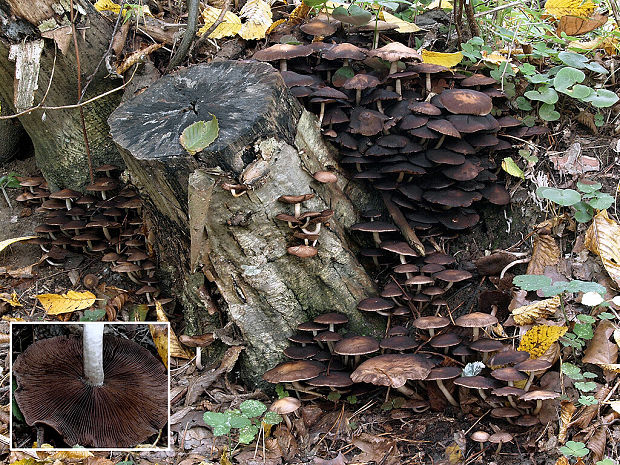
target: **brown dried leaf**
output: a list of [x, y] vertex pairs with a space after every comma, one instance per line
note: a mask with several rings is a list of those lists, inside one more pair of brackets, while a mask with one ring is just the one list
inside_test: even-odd
[[613, 220], [609, 218], [607, 211], [603, 210], [598, 213], [593, 219], [591, 226], [587, 230], [585, 238], [585, 246], [592, 252], [600, 257], [607, 272], [617, 285], [620, 286], [620, 225]]
[[118, 66], [116, 70], [117, 74], [121, 75], [130, 68], [134, 65], [145, 60], [148, 55], [164, 46], [162, 44], [155, 43], [143, 49], [134, 52], [124, 59], [122, 63]]
[[618, 352], [618, 347], [610, 338], [613, 334], [615, 328], [609, 320], [602, 320], [599, 323], [594, 332], [594, 336], [588, 345], [582, 358], [582, 363], [603, 364], [616, 364]]
[[316, 457], [315, 456], [314, 461], [313, 460], [314, 465], [346, 465], [346, 461], [342, 453], [339, 453], [338, 456], [332, 459], [327, 460]]
[[569, 459], [567, 457], [563, 456], [562, 456], [556, 461], [555, 465], [570, 465]]
[[562, 444], [566, 441], [568, 428], [576, 409], [573, 403], [569, 401], [562, 401], [561, 404], [560, 422], [560, 426], [558, 434], [558, 444]]
[[115, 321], [118, 313], [129, 300], [130, 298], [129, 294], [123, 292], [118, 294], [107, 301], [105, 308], [106, 314], [108, 321]]
[[607, 430], [606, 426], [599, 426], [586, 445], [592, 453], [591, 459], [593, 464], [594, 463], [603, 459], [604, 454], [607, 441]]
[[570, 36], [575, 36], [585, 34], [594, 30], [603, 25], [608, 21], [608, 16], [596, 13], [590, 17], [586, 17], [566, 15], [561, 17], [557, 29], [557, 33], [559, 36], [563, 32]]
[[534, 324], [537, 318], [545, 318], [555, 313], [561, 304], [560, 296], [559, 295], [552, 298], [535, 302], [529, 305], [523, 306], [512, 310], [512, 315], [515, 322], [520, 325]]
[[603, 386], [593, 395], [598, 402], [599, 403], [595, 404], [586, 406], [581, 412], [580, 416], [574, 421], [573, 425], [578, 428], [586, 428], [592, 421], [597, 414], [599, 410], [600, 404], [607, 396], [612, 389], [608, 386]]
[[400, 455], [396, 441], [387, 437], [379, 437], [366, 433], [362, 433], [353, 437], [351, 441], [354, 446], [362, 450], [362, 453], [355, 456], [353, 460], [357, 462], [374, 462], [395, 465], [400, 463], [399, 459]]
[[595, 123], [593, 114], [587, 111], [581, 111], [576, 118], [577, 122], [578, 122], [590, 129], [593, 134], [598, 134], [598, 129]]
[[[170, 357], [180, 358], [185, 359], [191, 359], [193, 356], [193, 354], [183, 347], [181, 345], [176, 335], [171, 328], [169, 339]], [[168, 318], [167, 318], [160, 302], [157, 300], [155, 305], [157, 321], [162, 322], [168, 322]]]
[[532, 253], [532, 257], [528, 265], [526, 273], [527, 274], [543, 275], [546, 266], [554, 266], [558, 264], [561, 255], [560, 250], [555, 240], [551, 235], [545, 234], [539, 234], [535, 237]]

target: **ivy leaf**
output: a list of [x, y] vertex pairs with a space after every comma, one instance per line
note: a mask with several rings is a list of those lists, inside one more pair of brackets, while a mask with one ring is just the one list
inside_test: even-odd
[[524, 94], [528, 99], [533, 100], [540, 101], [544, 103], [551, 104], [555, 104], [558, 100], [558, 96], [557, 92], [553, 88], [546, 86], [538, 90], [534, 90], [525, 92]]
[[573, 331], [576, 335], [582, 339], [588, 340], [592, 339], [594, 335], [593, 331], [592, 326], [591, 324], [577, 323], [574, 326]]
[[618, 95], [611, 91], [606, 89], [598, 89], [586, 98], [582, 101], [587, 102], [598, 108], [602, 108], [609, 107], [615, 104], [619, 99]]
[[592, 218], [594, 214], [594, 210], [591, 206], [584, 202], [579, 202], [575, 204], [574, 203], [573, 208], [575, 208], [575, 212], [574, 217], [577, 222], [581, 223], [585, 223], [589, 222]]
[[587, 183], [583, 183], [585, 182], [578, 181], [577, 183], [577, 187], [579, 191], [585, 194], [591, 194], [601, 189], [602, 188], [602, 184], [597, 182]]
[[203, 418], [206, 424], [212, 427], [214, 436], [219, 436], [226, 435], [230, 433], [231, 427], [229, 423], [229, 418], [227, 414], [215, 412], [204, 412]]
[[567, 89], [563, 90], [559, 89], [557, 90], [571, 97], [579, 100], [583, 100], [591, 95], [594, 91], [593, 89], [587, 86], [580, 84], [575, 84], [571, 89]]
[[598, 193], [595, 197], [589, 200], [588, 203], [592, 208], [599, 210], [605, 210], [613, 205], [615, 201], [614, 197], [606, 193]]
[[575, 204], [581, 201], [581, 194], [575, 190], [569, 189], [561, 189], [549, 187], [541, 187], [536, 190], [536, 195], [540, 198], [548, 199], [562, 206], [570, 206]]
[[180, 137], [180, 144], [192, 155], [194, 155], [201, 151], [212, 143], [218, 136], [219, 130], [217, 118], [213, 114], [213, 118], [209, 121], [198, 121], [190, 125], [184, 129]]
[[231, 428], [243, 428], [251, 425], [250, 419], [243, 415], [239, 413], [227, 411], [225, 415], [228, 415], [228, 421]]
[[567, 456], [580, 457], [584, 457], [589, 454], [589, 449], [581, 442], [572, 441], [568, 441], [565, 446], [559, 448], [560, 452]]
[[579, 367], [571, 363], [566, 362], [562, 363], [561, 370], [563, 374], [564, 374], [573, 380], [583, 380], [584, 378]]
[[575, 382], [575, 387], [581, 391], [586, 392], [590, 392], [595, 390], [596, 388], [596, 383], [592, 381], [586, 381], [582, 382]]
[[598, 403], [598, 400], [593, 396], [580, 396], [578, 400], [579, 404], [580, 404], [584, 406], [594, 405]]
[[586, 68], [591, 71], [606, 75], [607, 73], [608, 75], [608, 70], [599, 63], [594, 61], [593, 61], [586, 64], [585, 67]]
[[554, 88], [559, 91], [562, 91], [567, 89], [575, 84], [583, 82], [585, 78], [585, 73], [578, 69], [571, 67], [564, 67], [557, 73], [554, 79]]
[[549, 277], [542, 275], [518, 275], [513, 278], [513, 284], [524, 290], [529, 291], [537, 291], [544, 287], [550, 286], [553, 280]]
[[558, 59], [560, 59], [565, 65], [579, 69], [584, 69], [589, 59], [583, 55], [573, 52], [563, 51], [558, 54]]
[[93, 309], [91, 310], [85, 310], [83, 315], [80, 319], [80, 321], [91, 322], [99, 321], [103, 319], [105, 317], [106, 313], [105, 309]]
[[539, 117], [545, 121], [556, 121], [560, 119], [560, 113], [556, 111], [554, 105], [545, 103], [539, 109]]
[[250, 399], [243, 402], [240, 405], [241, 414], [249, 418], [253, 418], [259, 416], [265, 412], [267, 408], [262, 402], [255, 400]]
[[270, 425], [276, 425], [282, 422], [283, 420], [282, 416], [274, 412], [270, 411], [269, 411], [267, 412], [266, 412], [262, 420], [263, 423]]
[[249, 444], [253, 441], [256, 436], [258, 432], [258, 426], [250, 424], [239, 429], [239, 443], [244, 444]]
[[535, 74], [530, 76], [526, 76], [526, 79], [530, 82], [534, 84], [541, 84], [545, 83], [545, 84], [550, 82], [550, 78], [548, 74], [543, 74], [537, 73]]
[[528, 100], [524, 97], [523, 96], [519, 96], [515, 101], [519, 110], [526, 111], [530, 111], [532, 110], [532, 106]]

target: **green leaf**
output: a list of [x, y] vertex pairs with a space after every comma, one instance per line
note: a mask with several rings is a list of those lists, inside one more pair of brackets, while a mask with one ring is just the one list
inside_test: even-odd
[[501, 166], [503, 170], [512, 176], [518, 178], [525, 179], [524, 173], [511, 157], [508, 157], [503, 159]]
[[595, 465], [618, 465], [618, 462], [609, 458], [605, 458], [605, 459], [595, 462]]
[[566, 445], [559, 448], [560, 452], [562, 452], [565, 456], [572, 457], [570, 456], [577, 457], [584, 457], [589, 454], [589, 449], [581, 442], [571, 441], [567, 441]]
[[228, 411], [226, 413], [228, 416], [228, 421], [231, 428], [242, 428], [251, 425], [250, 419], [243, 415], [239, 413]]
[[262, 420], [263, 423], [271, 425], [275, 425], [281, 423], [283, 420], [282, 416], [274, 412], [270, 411], [269, 411], [267, 412], [266, 412]]
[[589, 324], [577, 323], [574, 326], [573, 331], [578, 337], [585, 340], [589, 340], [593, 338], [593, 330], [591, 325]]
[[348, 396], [347, 396], [346, 400], [350, 405], [354, 405], [358, 403], [358, 400], [356, 396], [354, 395], [350, 395]]
[[561, 91], [567, 89], [573, 85], [579, 83], [583, 82], [585, 78], [585, 74], [578, 69], [571, 67], [564, 67], [557, 73], [554, 79], [554, 85], [555, 89]]
[[566, 362], [561, 364], [561, 372], [573, 380], [582, 380], [584, 379], [582, 374], [580, 368], [575, 365], [571, 363]]
[[303, 3], [312, 8], [320, 8], [327, 3], [327, 0], [303, 0]]
[[230, 433], [231, 427], [229, 423], [229, 418], [227, 414], [215, 412], [204, 412], [203, 418], [206, 424], [212, 427], [214, 436], [221, 436], [226, 435]]
[[592, 208], [599, 210], [604, 210], [612, 206], [615, 202], [615, 198], [607, 193], [599, 193], [595, 198], [591, 199], [587, 202]]
[[525, 92], [524, 94], [528, 99], [533, 100], [540, 101], [547, 104], [555, 104], [558, 100], [558, 95], [556, 91], [552, 87], [545, 86], [538, 90], [534, 90]]
[[332, 83], [337, 87], [341, 87], [345, 81], [351, 78], [355, 75], [353, 68], [345, 66], [335, 71], [332, 77]]
[[513, 284], [524, 290], [529, 291], [537, 291], [544, 287], [551, 285], [552, 281], [551, 278], [543, 275], [518, 275], [513, 278]]
[[550, 82], [550, 78], [548, 74], [542, 74], [538, 73], [530, 76], [526, 76], [526, 79], [530, 82], [534, 84], [546, 84]]
[[577, 187], [579, 191], [586, 194], [590, 194], [595, 192], [601, 189], [602, 188], [602, 184], [598, 182], [589, 183], [585, 183], [580, 181], [577, 182]]
[[586, 392], [590, 392], [595, 390], [597, 386], [595, 382], [591, 381], [583, 382], [579, 381], [581, 382], [575, 382], [575, 387], [581, 391]]
[[562, 92], [567, 95], [578, 100], [582, 100], [586, 98], [591, 95], [595, 91], [591, 88], [580, 84], [575, 84], [572, 88], [563, 90], [558, 89], [558, 91]]
[[192, 155], [194, 155], [210, 145], [218, 136], [219, 130], [217, 118], [212, 114], [213, 118], [209, 121], [198, 121], [190, 125], [184, 129], [180, 137], [180, 144]]
[[545, 121], [556, 121], [560, 119], [560, 113], [556, 111], [554, 105], [545, 103], [540, 106], [539, 111], [539, 116]]
[[258, 426], [251, 424], [240, 428], [238, 441], [242, 444], [249, 444], [253, 441], [256, 436], [258, 432]]
[[593, 292], [597, 292], [603, 296], [607, 293], [606, 287], [598, 283], [586, 281], [576, 280], [572, 280], [564, 284], [567, 292], [576, 293], [583, 292], [581, 293]]
[[592, 324], [596, 322], [596, 320], [593, 316], [584, 314], [579, 314], [581, 315], [577, 315], [577, 319], [582, 323], [587, 323]]
[[276, 387], [276, 394], [277, 394], [279, 399], [286, 397], [289, 397], [289, 393], [284, 387], [282, 384], [277, 384]]
[[568, 66], [580, 69], [584, 69], [589, 59], [583, 55], [576, 53], [567, 51], [563, 51], [558, 54], [558, 59]]
[[597, 316], [602, 320], [610, 320], [615, 319], [615, 315], [609, 312], [604, 312], [602, 313], [601, 313]]
[[[537, 120], [535, 115], [531, 114], [527, 114], [529, 115], [525, 115], [522, 119], [523, 124], [528, 127], [533, 127], [536, 123]], [[538, 161], [538, 159], [536, 156], [536, 161]]]
[[586, 68], [591, 71], [599, 73], [604, 75], [608, 74], [608, 70], [603, 66], [599, 63], [594, 61], [591, 61], [585, 65], [585, 69]]
[[575, 204], [574, 203], [573, 208], [575, 208], [575, 212], [574, 216], [576, 221], [580, 223], [586, 223], [590, 221], [594, 215], [594, 211], [591, 206], [584, 202], [579, 202]]
[[583, 373], [584, 378], [590, 379], [594, 379], [598, 377], [598, 375], [594, 373], [586, 371], [586, 372]]
[[525, 97], [521, 96], [519, 96], [515, 101], [517, 105], [518, 108], [523, 111], [528, 111], [532, 110], [532, 107], [530, 103]]
[[103, 309], [87, 309], [89, 310], [85, 310], [83, 315], [80, 319], [79, 321], [93, 322], [102, 320], [105, 316], [107, 312]]
[[598, 89], [589, 96], [582, 101], [590, 103], [594, 106], [598, 108], [602, 108], [609, 107], [615, 104], [619, 99], [617, 95], [613, 92], [609, 90], [605, 89]]
[[139, 305], [134, 305], [130, 307], [129, 314], [129, 321], [146, 321], [147, 314], [149, 309], [146, 304], [137, 304]]
[[240, 405], [241, 414], [249, 418], [257, 417], [263, 414], [268, 408], [262, 402], [255, 400], [250, 399], [243, 402]]
[[521, 157], [525, 159], [528, 163], [533, 165], [539, 161], [538, 157], [534, 155], [532, 155], [530, 150], [524, 149], [522, 149], [518, 151], [518, 152]]
[[583, 405], [584, 406], [594, 405], [598, 403], [598, 400], [593, 396], [580, 396], [578, 400], [579, 404]]
[[541, 187], [536, 190], [537, 197], [547, 199], [562, 206], [570, 206], [575, 204], [581, 201], [581, 194], [575, 190], [569, 189], [561, 189], [549, 187]]
[[336, 402], [341, 398], [341, 394], [339, 392], [335, 391], [331, 391], [328, 395], [327, 398], [329, 401]]
[[370, 12], [363, 9], [355, 4], [351, 4], [348, 9], [341, 6], [335, 8], [332, 12], [332, 16], [339, 21], [357, 26], [361, 26], [366, 24], [372, 19], [372, 15]]

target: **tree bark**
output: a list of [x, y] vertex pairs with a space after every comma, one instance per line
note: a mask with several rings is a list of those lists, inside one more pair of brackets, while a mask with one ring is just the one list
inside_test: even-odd
[[[77, 103], [77, 69], [68, 11], [60, 11], [63, 7], [55, 0], [5, 0], [0, 2], [0, 97], [9, 103], [13, 112], [22, 111], [40, 102], [47, 89], [53, 70], [53, 78], [45, 102], [45, 106], [63, 106]], [[66, 187], [79, 189], [90, 182], [87, 158], [78, 109], [43, 111], [39, 109], [18, 118], [33, 142], [37, 164], [53, 189]], [[89, 1], [75, 0], [74, 4], [87, 13], [81, 16], [76, 9], [79, 51], [83, 85], [93, 72], [107, 49], [114, 26], [95, 10]], [[120, 92], [98, 100], [84, 108], [87, 132], [94, 166], [107, 163], [122, 164], [122, 160], [109, 136], [107, 117], [120, 101]], [[107, 72], [102, 65], [88, 89], [85, 100], [105, 92], [121, 84], [119, 80], [104, 79]], [[52, 30], [43, 33], [47, 38], [42, 38], [38, 28], [42, 23]]]
[[[324, 312], [337, 311], [349, 315], [349, 329], [359, 333], [377, 333], [380, 321], [367, 321], [356, 309], [357, 302], [375, 291], [374, 284], [357, 260], [344, 230], [357, 219], [356, 206], [366, 194], [341, 176], [336, 184], [321, 184], [313, 180], [312, 173], [329, 168], [338, 169], [334, 154], [323, 144], [316, 118], [303, 110], [286, 88], [279, 74], [269, 64], [226, 62], [194, 66], [159, 80], [143, 93], [120, 106], [109, 118], [112, 135], [141, 193], [148, 199], [151, 231], [162, 267], [167, 268], [173, 285], [184, 306], [188, 332], [206, 332], [220, 322], [210, 319], [196, 292], [206, 278], [214, 282], [225, 304], [226, 319], [233, 322], [239, 330], [245, 346], [242, 368], [246, 381], [257, 383], [264, 372], [280, 360], [287, 340], [298, 324]], [[287, 254], [287, 247], [295, 243], [287, 223], [274, 219], [278, 213], [292, 213], [292, 207], [278, 202], [279, 195], [312, 193], [317, 196], [303, 205], [303, 209], [317, 211], [332, 208], [335, 213], [328, 226], [321, 229], [317, 257], [303, 259]], [[212, 119], [212, 113], [219, 120], [219, 136], [214, 143], [195, 156], [189, 155], [180, 145], [179, 136], [184, 128], [195, 121]], [[243, 182], [250, 187], [248, 193], [235, 198], [221, 186], [223, 182]]]

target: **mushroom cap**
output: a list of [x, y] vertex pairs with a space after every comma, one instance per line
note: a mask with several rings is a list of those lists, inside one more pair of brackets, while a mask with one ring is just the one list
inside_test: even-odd
[[367, 55], [367, 51], [349, 43], [341, 43], [323, 51], [321, 55], [324, 59], [329, 60], [344, 59], [361, 60], [365, 59]]
[[526, 393], [519, 397], [519, 399], [524, 401], [543, 400], [547, 400], [554, 399], [560, 397], [559, 393], [553, 391], [541, 390], [534, 390]]
[[369, 51], [368, 56], [377, 57], [390, 62], [394, 62], [403, 59], [410, 58], [421, 59], [421, 56], [414, 49], [410, 48], [399, 42], [395, 41], [388, 44], [380, 48]]
[[456, 346], [463, 340], [455, 333], [450, 332], [433, 337], [428, 343], [433, 347], [438, 348], [442, 348]]
[[484, 431], [477, 431], [473, 433], [472, 433], [470, 437], [473, 441], [482, 443], [487, 442], [490, 436], [490, 434]]
[[448, 318], [436, 316], [423, 316], [425, 317], [420, 317], [414, 320], [411, 324], [416, 328], [425, 330], [428, 329], [436, 329], [445, 327], [449, 325], [450, 321]]
[[305, 322], [300, 324], [297, 326], [297, 330], [302, 331], [324, 331], [328, 329], [327, 326], [323, 325], [324, 324], [319, 324], [313, 321], [308, 321], [310, 322]]
[[369, 88], [373, 88], [380, 84], [380, 80], [376, 77], [369, 74], [360, 73], [354, 76], [346, 81], [343, 86], [346, 89], [352, 89], [361, 90]]
[[535, 372], [549, 369], [553, 365], [550, 361], [538, 358], [534, 359], [528, 359], [522, 362], [516, 364], [514, 367], [518, 370], [526, 372]]
[[433, 365], [431, 361], [419, 355], [411, 354], [388, 354], [374, 357], [362, 363], [351, 375], [351, 379], [355, 382], [363, 382], [377, 385], [390, 386], [394, 388], [402, 387], [408, 379], [415, 380], [424, 380], [428, 375]]
[[447, 366], [449, 367], [443, 367], [433, 368], [430, 372], [426, 379], [431, 381], [434, 380], [441, 380], [452, 379], [460, 376], [463, 370], [457, 367]]
[[473, 312], [469, 314], [463, 315], [455, 320], [455, 325], [461, 327], [482, 328], [494, 325], [498, 323], [498, 321], [496, 317], [492, 315], [484, 313], [478, 312]]
[[461, 81], [461, 86], [465, 87], [482, 86], [497, 84], [497, 82], [494, 78], [486, 76], [482, 74], [476, 73], [466, 78]]
[[498, 386], [495, 380], [481, 376], [462, 376], [454, 380], [454, 384], [465, 387], [469, 388], [480, 389], [492, 389]]
[[505, 187], [497, 183], [493, 183], [484, 187], [480, 192], [484, 198], [485, 198], [491, 203], [497, 205], [506, 205], [510, 203], [511, 199], [509, 192], [507, 191]]
[[370, 232], [375, 232], [379, 233], [386, 232], [395, 232], [399, 230], [394, 224], [381, 221], [372, 221], [370, 222], [359, 223], [352, 225], [350, 229], [355, 231]]
[[484, 338], [480, 338], [469, 345], [470, 349], [475, 351], [484, 353], [493, 352], [503, 349], [505, 346], [500, 341], [492, 339]]
[[69, 189], [63, 189], [56, 192], [49, 194], [49, 198], [56, 199], [75, 199], [80, 198], [82, 194], [79, 192]]
[[313, 320], [315, 323], [323, 325], [336, 324], [345, 324], [350, 320], [347, 316], [341, 313], [333, 312], [328, 312], [330, 313], [325, 313], [318, 316]]
[[269, 407], [269, 411], [271, 411], [281, 415], [285, 415], [293, 412], [300, 408], [301, 402], [297, 398], [291, 397], [283, 397], [273, 402], [273, 404]]
[[403, 241], [387, 241], [381, 243], [380, 248], [400, 255], [407, 256], [412, 256], [416, 257], [420, 254], [410, 247], [408, 243]]
[[338, 23], [334, 21], [327, 21], [315, 18], [307, 23], [301, 25], [300, 28], [304, 33], [313, 36], [321, 36], [326, 37], [331, 35], [335, 33], [338, 27]]
[[363, 355], [375, 352], [379, 350], [379, 343], [375, 338], [368, 336], [354, 336], [345, 338], [336, 343], [334, 347], [334, 353], [341, 355]]
[[412, 349], [418, 345], [416, 341], [412, 338], [408, 336], [404, 335], [399, 335], [397, 336], [390, 336], [383, 339], [380, 343], [380, 347], [383, 349], [387, 349], [400, 351], [405, 350]]
[[394, 306], [394, 302], [384, 299], [380, 297], [370, 297], [363, 300], [359, 302], [357, 306], [358, 310], [363, 311], [373, 311], [377, 312], [392, 309]]
[[492, 99], [486, 94], [474, 90], [464, 89], [447, 89], [442, 92], [439, 97], [439, 101], [450, 113], [464, 115], [474, 115], [483, 116], [489, 114], [493, 108]]
[[524, 380], [528, 377], [520, 371], [512, 367], [507, 367], [505, 368], [500, 368], [492, 371], [491, 376], [496, 379], [504, 381], [510, 381], [514, 382]]
[[510, 418], [514, 418], [520, 416], [521, 414], [519, 410], [509, 407], [500, 407], [498, 408], [493, 408], [491, 411], [491, 416], [495, 418], [503, 418], [501, 419]]
[[291, 359], [296, 360], [304, 360], [309, 359], [315, 356], [319, 351], [317, 346], [308, 345], [304, 347], [296, 346], [290, 346], [286, 348], [283, 352], [285, 356]]
[[524, 395], [526, 391], [522, 389], [515, 387], [510, 386], [506, 386], [504, 387], [498, 388], [493, 390], [492, 393], [494, 395], [503, 397], [504, 396], [519, 396]]
[[[432, 104], [428, 102], [410, 101], [408, 105], [408, 109], [415, 113], [420, 114], [431, 116], [437, 116], [441, 115], [441, 109]], [[458, 128], [459, 132], [461, 132]]]
[[323, 331], [312, 338], [316, 341], [323, 342], [335, 342], [339, 341], [344, 338], [340, 335], [340, 334], [333, 331]]
[[292, 246], [287, 248], [287, 252], [292, 255], [302, 258], [308, 258], [316, 256], [318, 253], [318, 249], [314, 247], [310, 246], [302, 245]]
[[489, 362], [489, 366], [500, 366], [510, 364], [516, 364], [528, 359], [529, 359], [529, 353], [525, 351], [519, 351], [510, 349], [500, 352], [496, 354], [491, 358]]
[[494, 443], [502, 443], [511, 442], [513, 438], [514, 437], [510, 434], [506, 432], [500, 432], [492, 434], [489, 438], [488, 441]]
[[340, 387], [346, 387], [351, 386], [353, 382], [350, 377], [349, 373], [338, 371], [330, 371], [329, 374], [323, 374], [309, 380], [306, 380], [305, 383], [311, 386], [318, 387], [331, 387], [335, 388]]
[[429, 63], [416, 63], [411, 68], [412, 70], [419, 73], [434, 74], [446, 71], [449, 71], [449, 68], [440, 65]]
[[330, 171], [318, 171], [313, 174], [313, 178], [317, 181], [321, 183], [334, 183], [338, 181], [338, 177], [334, 172]]
[[259, 51], [254, 54], [252, 58], [261, 61], [267, 61], [265, 62], [289, 59], [308, 56], [313, 53], [313, 49], [305, 45], [277, 44]]
[[303, 202], [311, 199], [314, 198], [315, 194], [309, 193], [310, 194], [294, 195], [284, 195], [279, 197], [278, 200], [279, 201], [283, 203], [291, 204], [295, 204]]
[[263, 378], [267, 382], [275, 384], [285, 382], [292, 382], [301, 381], [313, 378], [319, 375], [324, 369], [324, 365], [315, 361], [299, 360], [297, 361], [288, 361], [280, 364], [264, 373]]
[[146, 349], [130, 340], [105, 334], [103, 348], [104, 384], [100, 386], [92, 386], [84, 383], [82, 343], [82, 338], [61, 336], [40, 340], [32, 344], [15, 360], [13, 371], [19, 387], [15, 392], [15, 398], [28, 425], [44, 424], [56, 430], [70, 446], [78, 445], [90, 447], [133, 447], [159, 431], [167, 423], [168, 401], [168, 379], [165, 366]]

